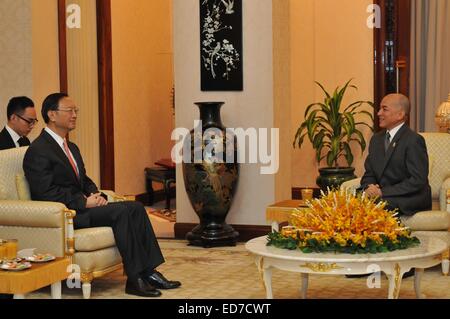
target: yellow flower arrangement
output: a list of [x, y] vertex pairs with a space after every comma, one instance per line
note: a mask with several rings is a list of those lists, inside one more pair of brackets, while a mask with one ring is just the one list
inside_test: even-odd
[[334, 251], [352, 253], [376, 253], [408, 248], [419, 243], [418, 239], [411, 236], [411, 231], [400, 222], [397, 211], [387, 211], [386, 202], [367, 197], [365, 193], [358, 194], [340, 190], [338, 191], [330, 191], [326, 194], [322, 193], [322, 198], [306, 202], [308, 208], [295, 209], [291, 215], [290, 226], [284, 227], [280, 233], [271, 233], [268, 237], [268, 244], [283, 248], [292, 249], [300, 248], [304, 252], [311, 252]]

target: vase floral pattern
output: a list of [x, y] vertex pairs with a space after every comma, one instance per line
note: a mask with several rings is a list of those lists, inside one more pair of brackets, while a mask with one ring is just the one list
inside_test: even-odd
[[[224, 102], [202, 102], [197, 104], [200, 110], [200, 117], [202, 121], [201, 130], [192, 130], [189, 138], [184, 141], [191, 144], [184, 148], [190, 150], [190, 162], [183, 161], [183, 175], [185, 187], [191, 204], [200, 220], [200, 224], [187, 234], [187, 240], [193, 245], [207, 247], [229, 245], [235, 245], [238, 234], [232, 227], [225, 222], [226, 217], [230, 209], [237, 186], [239, 174], [239, 165], [237, 161], [236, 137], [228, 134], [220, 119], [220, 108]], [[214, 161], [213, 158], [224, 158], [223, 162]], [[200, 145], [195, 143], [196, 138], [201, 140]], [[232, 158], [234, 162], [226, 162], [227, 158]], [[216, 148], [212, 148], [210, 143], [215, 143]], [[195, 136], [196, 132], [201, 132], [201, 136]], [[214, 152], [221, 148], [223, 152]], [[202, 160], [196, 162], [197, 158], [202, 158]]]

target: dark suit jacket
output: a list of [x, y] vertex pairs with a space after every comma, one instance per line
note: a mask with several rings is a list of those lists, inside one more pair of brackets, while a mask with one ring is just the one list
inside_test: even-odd
[[68, 146], [76, 160], [79, 171], [80, 179], [78, 179], [67, 157], [61, 148], [53, 138], [44, 129], [41, 134], [31, 145], [28, 149], [24, 157], [23, 168], [30, 187], [31, 196], [33, 200], [44, 201], [51, 201], [63, 203], [70, 209], [76, 210], [78, 214], [86, 210], [86, 197], [93, 193], [97, 193], [98, 189], [94, 182], [87, 176], [82, 157], [78, 148], [74, 143], [68, 142]]
[[6, 126], [0, 133], [0, 150], [15, 148], [16, 146], [11, 136], [7, 130], [6, 131]]
[[361, 186], [364, 190], [371, 184], [376, 184], [380, 185], [384, 200], [386, 200], [392, 208], [398, 208], [402, 214], [411, 215], [419, 211], [431, 209], [431, 189], [428, 180], [429, 164], [427, 151], [425, 141], [423, 137], [413, 131], [404, 124], [394, 137], [385, 155], [384, 149], [385, 131], [380, 132], [372, 137], [369, 148], [369, 154], [365, 162], [365, 173], [361, 181]]
[[[15, 142], [13, 140], [11, 136], [5, 127], [0, 133], [0, 150], [15, 148], [16, 148]], [[22, 146], [26, 146], [30, 145], [30, 142], [28, 138], [24, 137], [22, 139], [21, 137], [23, 143]], [[20, 144], [20, 139], [19, 142]]]

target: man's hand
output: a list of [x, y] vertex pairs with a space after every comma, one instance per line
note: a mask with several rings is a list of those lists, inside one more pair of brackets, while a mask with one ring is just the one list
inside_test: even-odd
[[100, 195], [102, 194], [99, 193], [95, 194], [91, 194], [91, 196], [87, 197], [86, 206], [86, 208], [90, 208], [102, 206], [105, 206], [109, 203]]
[[374, 185], [375, 184], [371, 184], [366, 188], [365, 193], [370, 197], [382, 197], [382, 192], [378, 184]]

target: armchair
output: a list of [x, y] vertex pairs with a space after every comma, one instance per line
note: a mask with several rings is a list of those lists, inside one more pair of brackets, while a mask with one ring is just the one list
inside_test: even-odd
[[[67, 257], [71, 259], [74, 272], [79, 271], [84, 299], [90, 299], [91, 283], [93, 279], [121, 268], [121, 257], [115, 243], [111, 227], [102, 227], [73, 230], [73, 219], [77, 212], [68, 209], [62, 203], [50, 202], [32, 201], [22, 167], [23, 160], [27, 147], [7, 150], [0, 151], [0, 238], [15, 238], [19, 240], [19, 249], [28, 248], [35, 248], [39, 251], [52, 254], [58, 257]], [[112, 202], [124, 199], [110, 191], [102, 191], [108, 195], [108, 200]]]
[[[443, 256], [442, 265], [442, 270], [445, 275], [449, 274], [450, 233], [450, 138], [450, 134], [444, 133], [419, 133], [424, 137], [427, 147], [430, 165], [429, 181], [432, 191], [432, 210], [418, 212], [412, 216], [405, 216], [401, 217], [402, 222], [412, 230], [415, 235], [424, 234], [434, 236], [442, 239], [449, 244], [449, 251]], [[347, 188], [354, 189], [359, 187], [361, 178], [345, 182], [340, 187]]]

